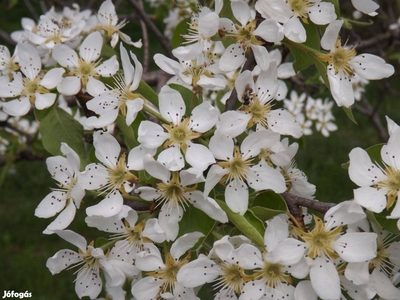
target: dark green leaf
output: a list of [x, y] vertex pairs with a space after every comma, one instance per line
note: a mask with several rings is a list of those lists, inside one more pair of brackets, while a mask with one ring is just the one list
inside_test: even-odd
[[136, 88], [136, 92], [140, 94], [146, 99], [150, 102], [157, 107], [158, 107], [158, 96], [156, 92], [145, 82], [142, 79], [137, 89]]
[[214, 226], [215, 221], [206, 214], [200, 210], [190, 206], [184, 213], [182, 219], [179, 223], [179, 229], [180, 227], [179, 236], [181, 236], [184, 234], [197, 231], [202, 232], [206, 237], [210, 233]]
[[251, 239], [254, 243], [261, 247], [265, 246], [264, 245], [263, 235], [261, 235], [259, 231], [243, 216], [237, 213], [234, 213], [226, 204], [226, 203], [220, 200], [216, 200], [220, 206], [226, 213], [229, 219], [237, 228], [239, 230], [246, 236]]
[[187, 34], [188, 29], [189, 27], [188, 23], [190, 23], [190, 19], [183, 19], [175, 28], [171, 40], [172, 48], [176, 48], [182, 45], [183, 42], [185, 42], [185, 40], [182, 36], [182, 34]]
[[262, 192], [256, 196], [252, 205], [252, 207], [258, 206], [282, 212], [286, 212], [288, 209], [285, 200], [278, 194], [270, 190]]
[[369, 220], [379, 226], [383, 228], [383, 229], [392, 233], [399, 234], [400, 232], [397, 226], [398, 219], [389, 219], [385, 218], [391, 213], [385, 210], [384, 211], [378, 214], [374, 213], [370, 211], [367, 211], [367, 215]]
[[116, 124], [123, 134], [123, 137], [128, 148], [128, 150], [130, 150], [138, 145], [138, 143], [136, 139], [134, 129], [126, 124], [126, 119], [120, 115], [118, 115], [116, 122]]
[[265, 228], [264, 222], [251, 210], [248, 210], [244, 215], [244, 216], [249, 223], [263, 236], [264, 236]]
[[59, 107], [55, 107], [40, 121], [39, 130], [42, 137], [43, 145], [48, 152], [53, 155], [62, 155], [60, 150], [61, 142], [64, 142], [74, 149], [82, 160], [85, 156], [85, 150], [82, 138], [83, 134], [83, 126], [69, 114]]

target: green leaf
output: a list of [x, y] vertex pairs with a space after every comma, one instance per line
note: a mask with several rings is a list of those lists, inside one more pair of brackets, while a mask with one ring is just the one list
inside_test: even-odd
[[193, 207], [188, 207], [184, 213], [182, 219], [179, 223], [179, 236], [182, 236], [184, 234], [196, 231], [202, 232], [206, 236], [211, 232], [216, 222], [206, 214], [200, 210]]
[[156, 92], [145, 82], [142, 79], [137, 89], [136, 88], [136, 92], [140, 94], [146, 99], [150, 102], [157, 107], [158, 107], [158, 96]]
[[265, 231], [265, 227], [264, 223], [252, 210], [248, 210], [244, 215], [244, 216], [249, 223], [263, 236], [264, 236]]
[[256, 196], [252, 205], [252, 207], [256, 207], [258, 206], [272, 210], [279, 211], [280, 213], [288, 211], [288, 209], [285, 201], [282, 197], [282, 196], [270, 190], [262, 192]]
[[35, 118], [39, 121], [40, 121], [47, 116], [48, 113], [53, 109], [55, 105], [54, 105], [50, 107], [42, 110], [39, 110], [35, 108], [34, 111]]
[[116, 124], [123, 134], [123, 137], [128, 148], [128, 150], [130, 150], [138, 145], [138, 143], [135, 136], [135, 132], [132, 126], [128, 126], [126, 123], [126, 119], [120, 115], [119, 114], [116, 120]]
[[357, 125], [358, 125], [357, 121], [356, 121], [352, 112], [352, 111], [351, 107], [343, 107], [343, 109], [348, 117], [349, 117], [350, 120]]
[[263, 236], [246, 218], [246, 217], [232, 211], [226, 204], [226, 203], [220, 200], [216, 200], [220, 206], [226, 213], [229, 219], [237, 228], [239, 230], [246, 236], [251, 239], [254, 243], [261, 247], [264, 247], [264, 243]]
[[53, 155], [62, 155], [60, 150], [61, 142], [65, 142], [73, 149], [74, 149], [83, 162], [85, 155], [84, 143], [82, 138], [83, 134], [83, 126], [69, 114], [60, 108], [55, 106], [40, 122], [39, 129], [42, 137], [43, 145], [48, 152]]
[[281, 210], [269, 209], [264, 207], [258, 206], [252, 206], [254, 207], [250, 208], [250, 212], [251, 210], [255, 216], [260, 220], [264, 221], [264, 222], [274, 217], [275, 216], [286, 212]]
[[398, 220], [396, 219], [389, 219], [385, 218], [391, 213], [385, 210], [379, 214], [368, 211], [366, 212], [368, 219], [377, 225], [383, 228], [383, 229], [392, 233], [399, 234], [400, 230], [398, 229], [397, 224]]

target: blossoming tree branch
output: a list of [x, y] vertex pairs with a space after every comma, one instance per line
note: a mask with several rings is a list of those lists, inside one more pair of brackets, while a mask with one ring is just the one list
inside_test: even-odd
[[[61, 249], [47, 260], [46, 266], [53, 275], [72, 268], [71, 277], [78, 298], [106, 299], [297, 299], [400, 299], [400, 244], [398, 237], [400, 230], [400, 128], [388, 115], [387, 126], [374, 119], [375, 125], [388, 136], [387, 142], [364, 149], [356, 146], [348, 155], [348, 177], [356, 186], [353, 199], [336, 204], [315, 200], [316, 188], [296, 165], [298, 141], [303, 135], [318, 134], [326, 136], [337, 129], [331, 108], [338, 105], [354, 121], [352, 110], [362, 98], [365, 87], [371, 80], [385, 80], [394, 74], [394, 67], [379, 56], [361, 51], [340, 37], [344, 28], [368, 23], [356, 19], [371, 20], [379, 13], [379, 5], [371, 0], [351, 0], [353, 16], [343, 15], [338, 0], [215, 0], [209, 5], [193, 0], [171, 1], [161, 30], [146, 12], [141, 1], [131, 0], [126, 3], [134, 13], [140, 39], [135, 39], [125, 30], [126, 20], [118, 16], [112, 0], [105, 0], [96, 10], [82, 9], [76, 4], [62, 8], [53, 7], [35, 20], [23, 17], [21, 30], [10, 33], [15, 48], [0, 46], [0, 118], [6, 129], [0, 136], [0, 151], [3, 155], [12, 154], [16, 143], [40, 144], [45, 150], [41, 154], [54, 181], [51, 191], [37, 206], [34, 216], [50, 219], [42, 234], [57, 235], [71, 244], [71, 249]], [[96, 228], [105, 239], [82, 235], [69, 229], [77, 210], [84, 210], [86, 226]], [[332, 95], [323, 99], [297, 89], [300, 80]], [[150, 36], [155, 38], [161, 52], [150, 55]], [[154, 9], [165, 4], [152, 1], [145, 5]], [[306, 69], [312, 78], [297, 77]], [[160, 69], [148, 71], [152, 62]], [[140, 47], [145, 55], [140, 59]]]

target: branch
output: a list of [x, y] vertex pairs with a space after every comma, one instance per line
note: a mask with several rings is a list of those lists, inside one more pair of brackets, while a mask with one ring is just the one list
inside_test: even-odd
[[286, 202], [290, 212], [295, 218], [300, 225], [305, 228], [303, 216], [303, 211], [302, 213], [301, 207], [306, 207], [325, 214], [329, 209], [336, 205], [335, 203], [319, 202], [321, 201], [300, 197], [287, 192], [285, 192], [280, 194]]
[[166, 53], [170, 58], [174, 58], [170, 44], [169, 40], [163, 35], [152, 21], [150, 18], [140, 6], [140, 4], [136, 1], [138, 0], [129, 0], [129, 2], [133, 7], [136, 11], [139, 17], [146, 25], [149, 29], [155, 36], [156, 38], [164, 49]]

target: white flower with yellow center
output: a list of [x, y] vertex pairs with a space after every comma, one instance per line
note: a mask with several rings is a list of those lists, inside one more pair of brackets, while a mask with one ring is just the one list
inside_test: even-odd
[[2, 103], [3, 109], [7, 114], [14, 116], [22, 116], [27, 114], [33, 105], [40, 110], [50, 107], [55, 102], [56, 94], [49, 91], [57, 86], [61, 82], [63, 73], [65, 72], [63, 68], [53, 68], [45, 74], [41, 73], [42, 65], [40, 57], [36, 49], [31, 44], [17, 44], [17, 50], [18, 60], [20, 68], [20, 72], [15, 72], [12, 74], [13, 80], [9, 81], [8, 75], [0, 77], [0, 97], [9, 98], [13, 98], [12, 100]]
[[[387, 218], [400, 219], [400, 203], [398, 199], [400, 188], [400, 155], [399, 151], [400, 139], [400, 130], [396, 130], [391, 134], [387, 144], [382, 147], [381, 152], [382, 164], [373, 163], [366, 151], [360, 148], [356, 148], [351, 151], [349, 155], [350, 159], [349, 172], [350, 179], [359, 186], [354, 192], [354, 200], [361, 205], [372, 212], [379, 213], [385, 209], [389, 209], [394, 205], [393, 209]], [[400, 229], [400, 223], [398, 220], [398, 226]]]
[[394, 69], [392, 65], [387, 64], [383, 59], [375, 55], [369, 54], [364, 54], [356, 55], [356, 49], [349, 47], [342, 47], [340, 39], [338, 35], [344, 20], [335, 20], [329, 24], [321, 40], [321, 47], [330, 53], [316, 55], [320, 60], [328, 63], [327, 74], [332, 95], [338, 106], [350, 107], [354, 102], [354, 93], [351, 79], [354, 73], [367, 80], [376, 80], [389, 77], [394, 73]]
[[207, 196], [219, 181], [226, 185], [225, 192], [225, 201], [231, 210], [242, 215], [247, 211], [249, 195], [248, 186], [257, 191], [270, 189], [278, 193], [284, 192], [286, 188], [284, 179], [279, 170], [272, 168], [262, 159], [258, 162], [254, 162], [257, 156], [263, 148], [269, 148], [279, 141], [279, 134], [265, 130], [258, 131], [251, 134], [244, 139], [240, 147], [235, 146], [232, 138], [222, 133], [217, 130], [211, 139], [209, 146], [218, 162], [211, 167], [207, 175], [204, 192]]
[[119, 65], [115, 55], [103, 62], [99, 60], [103, 44], [103, 38], [99, 32], [93, 32], [86, 37], [79, 49], [79, 55], [72, 49], [68, 46], [63, 44], [58, 44], [54, 46], [52, 54], [54, 59], [62, 66], [68, 69], [67, 75], [58, 86], [57, 88], [59, 92], [65, 95], [76, 95], [82, 88], [87, 89], [88, 93], [92, 95], [99, 95], [98, 86], [102, 86], [98, 79], [101, 76], [106, 77], [110, 77], [118, 71]]
[[[234, 252], [239, 246], [249, 242], [238, 237], [234, 237], [224, 236], [223, 238], [215, 242], [209, 255], [207, 256], [200, 254], [198, 258], [188, 263], [179, 270], [177, 277], [178, 282], [185, 287], [189, 288], [193, 288], [201, 286], [206, 283], [214, 283], [214, 288], [219, 289], [219, 291], [214, 295], [214, 300], [221, 299], [237, 299], [241, 293], [244, 284], [251, 279], [251, 276], [246, 274], [245, 269], [236, 262], [235, 257], [240, 254]], [[234, 246], [235, 242], [240, 242], [240, 244]], [[252, 255], [254, 253], [245, 253], [248, 255]], [[253, 269], [254, 265], [250, 268]]]
[[128, 206], [124, 205], [121, 210], [117, 215], [107, 218], [100, 216], [88, 216], [85, 220], [88, 226], [93, 227], [105, 232], [113, 233], [109, 239], [113, 240], [117, 239], [117, 241], [111, 250], [108, 257], [111, 259], [120, 260], [124, 262], [128, 262], [134, 264], [137, 253], [144, 251], [147, 247], [148, 244], [157, 243], [162, 243], [165, 239], [165, 234], [159, 225], [158, 220], [154, 218], [146, 220], [142, 220], [140, 223], [136, 224], [138, 220], [138, 216], [137, 212]]
[[170, 171], [177, 171], [182, 169], [185, 164], [181, 151], [185, 154], [185, 159], [197, 172], [201, 172], [206, 169], [209, 165], [216, 162], [210, 150], [206, 147], [193, 141], [212, 128], [217, 123], [219, 112], [210, 103], [204, 102], [192, 109], [190, 118], [184, 118], [186, 107], [185, 103], [180, 93], [168, 86], [164, 86], [159, 95], [159, 108], [161, 116], [170, 123], [161, 126], [151, 121], [142, 121], [138, 129], [138, 141], [145, 147], [149, 149], [155, 149], [164, 144], [165, 149], [158, 155], [158, 161], [165, 165]]
[[93, 248], [93, 242], [88, 245], [84, 237], [70, 230], [56, 230], [55, 233], [65, 240], [79, 248], [79, 253], [68, 249], [60, 250], [53, 256], [47, 260], [46, 265], [52, 274], [57, 274], [66, 269], [81, 266], [77, 272], [77, 277], [75, 281], [75, 290], [79, 298], [87, 296], [94, 300], [101, 292], [103, 284], [101, 273], [103, 273], [108, 286], [114, 287], [122, 285], [125, 281], [126, 277], [132, 277], [141, 272], [129, 262], [124, 262], [108, 259], [101, 248]]
[[[85, 170], [82, 174], [80, 184], [87, 190], [96, 190], [107, 194], [104, 200], [97, 204], [86, 209], [87, 216], [98, 216], [109, 217], [118, 214], [122, 208], [123, 204], [123, 199], [120, 193], [128, 193], [133, 190], [138, 179], [136, 176], [131, 173], [127, 165], [125, 152], [120, 155], [121, 148], [117, 140], [109, 132], [95, 131], [93, 138], [93, 142], [95, 149], [95, 156], [102, 163], [92, 163], [86, 166]], [[131, 158], [133, 151], [128, 156], [128, 163]], [[135, 159], [140, 159], [140, 157], [135, 157]]]
[[119, 111], [126, 120], [126, 123], [129, 127], [135, 119], [138, 113], [143, 107], [144, 101], [140, 95], [135, 92], [139, 85], [142, 75], [143, 69], [141, 64], [132, 52], [129, 52], [135, 64], [135, 67], [131, 62], [127, 51], [121, 42], [120, 47], [122, 65], [124, 70], [123, 75], [118, 74], [117, 76], [113, 77], [115, 87], [110, 90], [104, 85], [102, 88], [98, 88], [99, 94], [86, 103], [87, 108], [95, 112], [98, 116], [89, 117], [86, 121], [86, 125], [90, 127], [100, 128], [112, 124], [117, 119]]
[[178, 234], [179, 228], [178, 224], [181, 219], [186, 208], [191, 204], [196, 208], [201, 210], [212, 218], [222, 223], [226, 223], [228, 219], [225, 213], [211, 197], [204, 197], [203, 193], [197, 189], [197, 184], [205, 180], [196, 174], [192, 174], [185, 170], [171, 172], [160, 163], [156, 161], [148, 154], [144, 159], [144, 168], [154, 178], [161, 180], [155, 188], [151, 187], [140, 187], [135, 190], [143, 199], [150, 201], [157, 201], [157, 206], [161, 206], [161, 210], [159, 214], [159, 222], [166, 234], [166, 240], [174, 240]]
[[67, 157], [59, 156], [50, 157], [46, 159], [47, 167], [52, 176], [58, 183], [59, 188], [55, 189], [42, 200], [35, 211], [35, 216], [42, 218], [48, 218], [60, 213], [54, 221], [46, 227], [43, 233], [48, 234], [52, 234], [54, 230], [62, 230], [69, 226], [75, 217], [76, 209], [80, 207], [80, 204], [85, 194], [84, 189], [79, 185], [80, 171], [80, 161], [79, 157], [74, 150], [70, 148], [67, 144], [63, 143], [61, 145], [61, 151]]
[[230, 37], [236, 41], [236, 42], [228, 46], [222, 55], [219, 61], [219, 66], [221, 70], [227, 72], [236, 70], [238, 68], [244, 63], [246, 54], [251, 48], [254, 54], [257, 64], [264, 65], [266, 60], [269, 60], [268, 52], [265, 47], [261, 46], [265, 42], [260, 41], [257, 36], [262, 38], [265, 41], [274, 43], [282, 40], [283, 34], [281, 27], [275, 20], [270, 19], [266, 19], [258, 25], [253, 13], [250, 9], [249, 5], [244, 0], [240, 0], [236, 1], [231, 1], [231, 7], [233, 15], [240, 24], [235, 24], [229, 19], [221, 17], [219, 26], [220, 30], [224, 36]]
[[200, 238], [204, 236], [201, 232], [192, 232], [179, 237], [172, 245], [169, 253], [166, 254], [165, 263], [157, 246], [151, 245], [148, 250], [138, 254], [136, 260], [136, 267], [145, 272], [147, 276], [135, 284], [131, 290], [132, 294], [137, 300], [160, 299], [180, 299], [195, 300], [199, 299], [194, 294], [193, 288], [183, 287], [177, 280], [177, 275], [181, 268], [189, 262], [190, 258], [190, 253], [183, 257], [182, 256], [195, 245]]
[[142, 44], [141, 40], [137, 41], [138, 42], [133, 42], [129, 36], [119, 30], [124, 27], [128, 23], [124, 20], [118, 23], [119, 19], [117, 13], [116, 15], [115, 7], [111, 0], [106, 0], [101, 5], [97, 14], [97, 17], [100, 24], [96, 26], [93, 30], [101, 30], [105, 32], [109, 40], [110, 38], [110, 43], [113, 48], [115, 47], [119, 40], [119, 37], [124, 42], [135, 47], [140, 48]]
[[[340, 279], [334, 261], [339, 258], [344, 262], [355, 263], [364, 262], [375, 257], [377, 253], [376, 234], [367, 232], [350, 232], [342, 234], [343, 226], [348, 224], [353, 223], [365, 218], [365, 214], [360, 206], [352, 201], [345, 201], [333, 207], [325, 214], [324, 221], [314, 215], [315, 225], [311, 231], [305, 232], [299, 228], [295, 227], [294, 230], [298, 236], [303, 242], [290, 238], [282, 240], [267, 257], [271, 262], [279, 262], [285, 259], [288, 254], [292, 255], [299, 254], [306, 254], [310, 268], [310, 273], [311, 285], [318, 296], [323, 299], [339, 299], [341, 294]], [[293, 240], [297, 242], [290, 242]]]
[[304, 43], [307, 38], [306, 31], [302, 23], [302, 22], [307, 24], [309, 20], [318, 25], [324, 25], [329, 23], [336, 19], [335, 9], [333, 4], [319, 0], [261, 0], [256, 3], [256, 10], [261, 13], [262, 16], [266, 18], [271, 18], [283, 24], [285, 37], [297, 43]]

